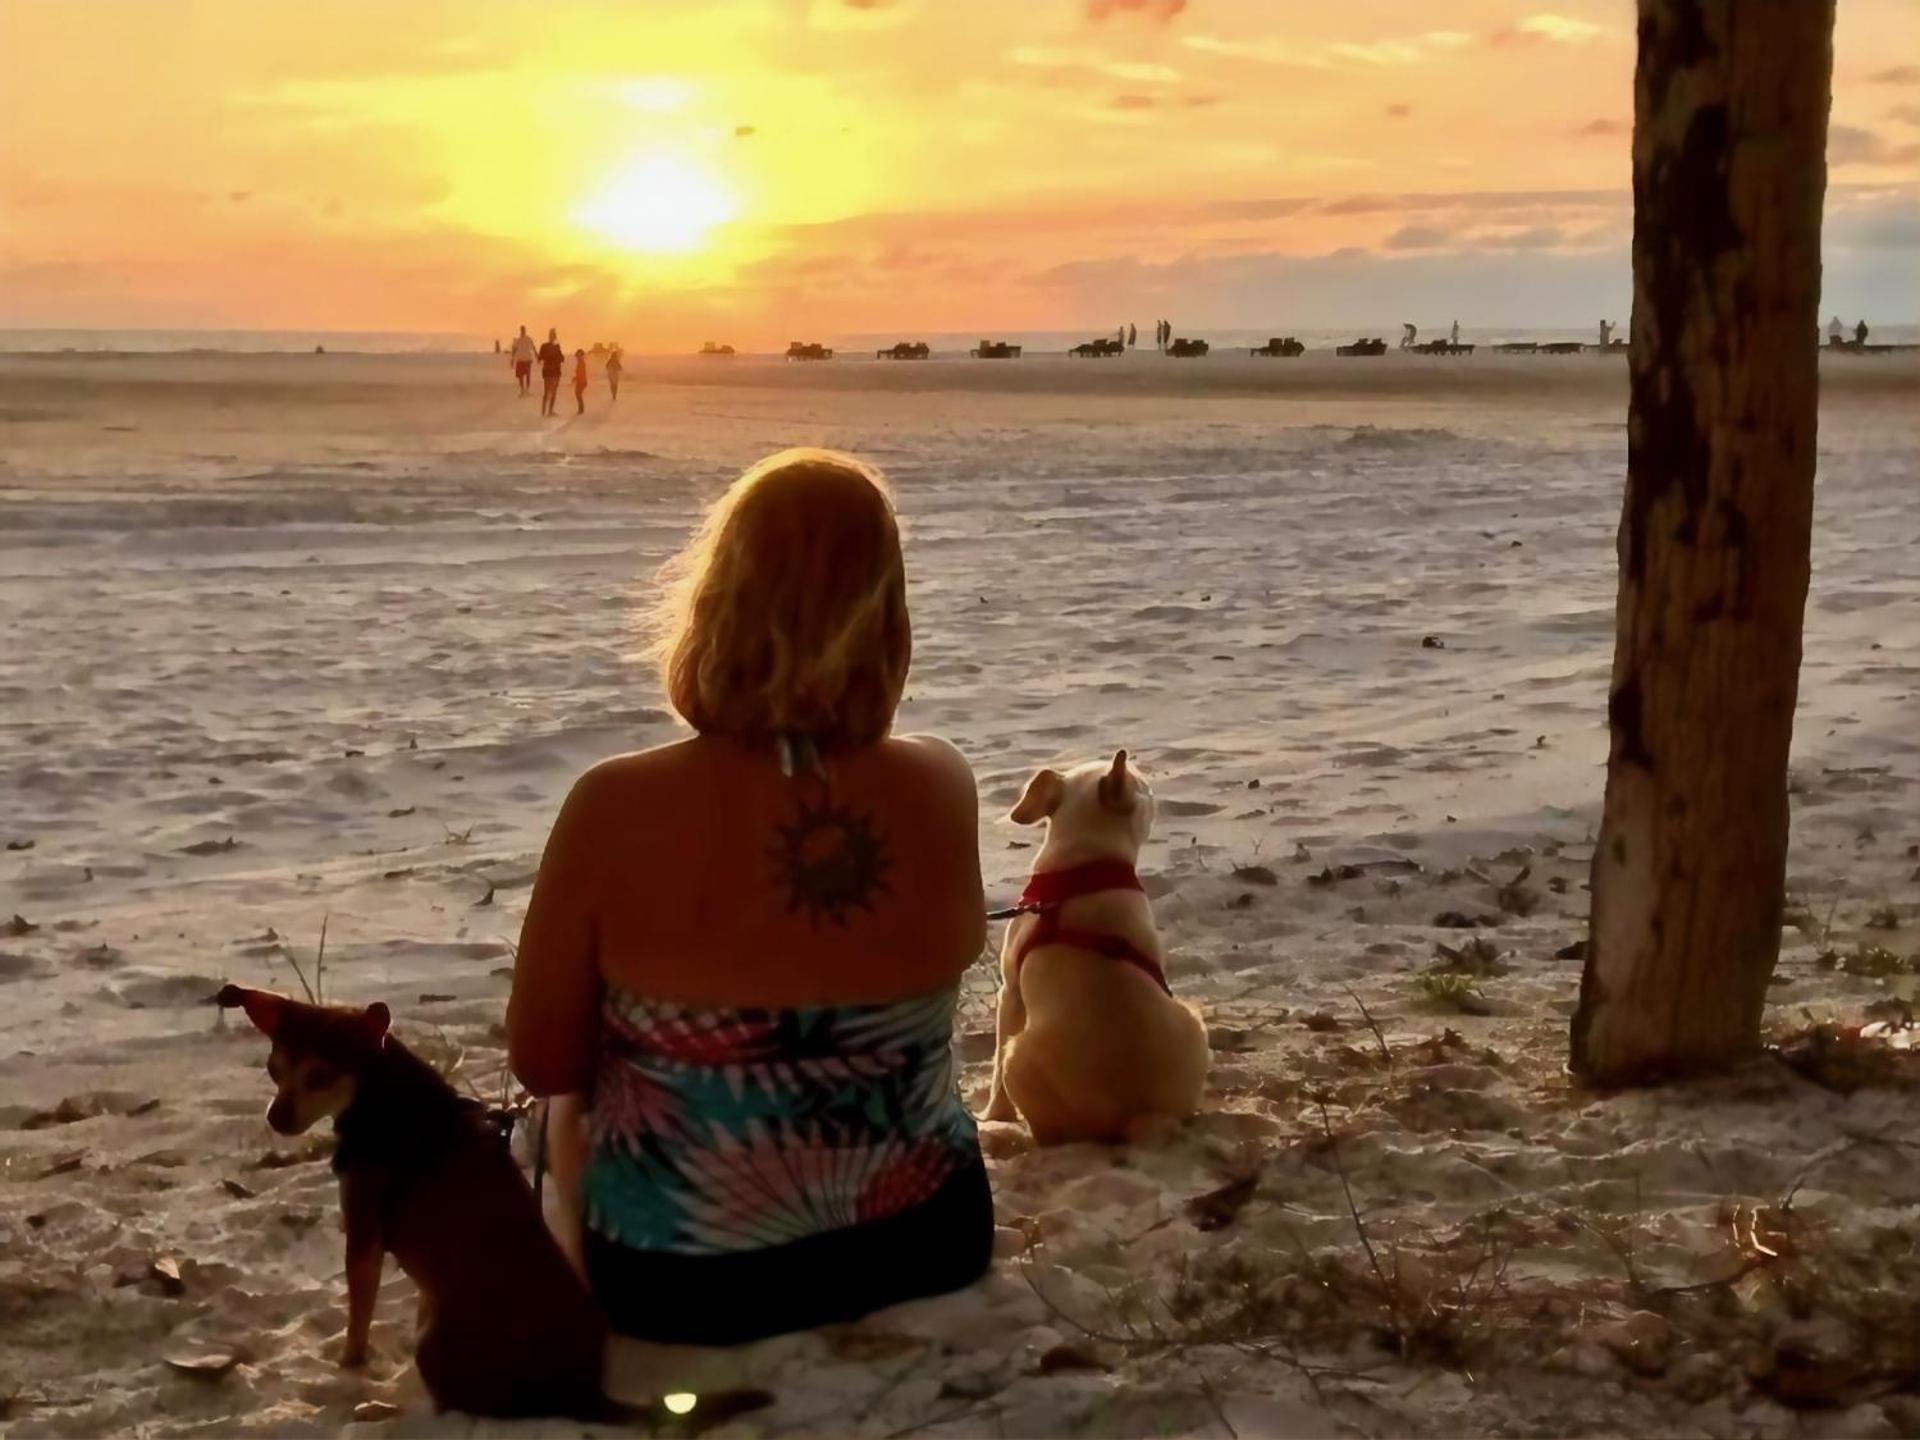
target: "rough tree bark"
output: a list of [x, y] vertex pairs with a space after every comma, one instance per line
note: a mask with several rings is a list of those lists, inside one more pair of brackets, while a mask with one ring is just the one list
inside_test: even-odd
[[1808, 579], [1818, 391], [1817, 314], [1834, 0], [1639, 0], [1633, 165], [1635, 210], [1628, 478], [1618, 545], [1620, 570], [1606, 798], [1592, 874], [1592, 940], [1571, 1035], [1572, 1069], [1595, 1084], [1641, 1083], [1718, 1067], [1754, 1050], [1780, 936], [1788, 827], [1787, 772]]

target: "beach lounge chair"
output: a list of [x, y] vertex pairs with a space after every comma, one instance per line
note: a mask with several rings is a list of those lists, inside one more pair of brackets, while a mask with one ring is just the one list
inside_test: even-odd
[[1387, 349], [1386, 342], [1381, 338], [1362, 338], [1352, 343], [1336, 347], [1336, 354], [1342, 356], [1374, 357], [1384, 355]]
[[924, 342], [907, 342], [903, 341], [876, 351], [876, 359], [907, 360], [926, 360], [930, 354], [930, 347]]
[[1172, 340], [1166, 349], [1166, 354], [1174, 358], [1198, 358], [1207, 355], [1210, 349], [1209, 342], [1202, 339], [1179, 337]]
[[789, 361], [813, 361], [832, 360], [834, 353], [833, 349], [814, 342], [801, 342], [797, 340], [790, 342], [785, 358]]
[[973, 358], [986, 359], [1010, 359], [1019, 358], [1023, 348], [1017, 344], [983, 339], [976, 347], [969, 352]]
[[1306, 346], [1293, 336], [1273, 337], [1263, 346], [1250, 349], [1249, 354], [1255, 356], [1280, 357], [1295, 357], [1305, 353]]

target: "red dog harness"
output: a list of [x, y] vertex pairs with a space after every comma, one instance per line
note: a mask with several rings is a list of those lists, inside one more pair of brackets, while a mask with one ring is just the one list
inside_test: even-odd
[[1034, 914], [1036, 922], [1015, 950], [1012, 970], [1016, 980], [1021, 964], [1034, 948], [1050, 945], [1066, 945], [1100, 954], [1132, 967], [1149, 978], [1168, 995], [1173, 994], [1162, 966], [1123, 936], [1063, 927], [1058, 913], [1065, 901], [1097, 893], [1124, 890], [1145, 893], [1133, 866], [1123, 861], [1096, 861], [1063, 870], [1033, 873], [1013, 910], [996, 912], [995, 919]]

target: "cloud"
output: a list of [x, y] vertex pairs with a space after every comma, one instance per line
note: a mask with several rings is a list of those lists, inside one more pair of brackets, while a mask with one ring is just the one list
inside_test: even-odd
[[1436, 30], [1369, 42], [1339, 42], [1308, 49], [1278, 36], [1238, 41], [1205, 34], [1183, 36], [1182, 44], [1196, 51], [1272, 66], [1287, 66], [1319, 70], [1362, 67], [1375, 68], [1410, 65], [1425, 62], [1440, 54], [1461, 49], [1473, 42], [1469, 33], [1452, 30]]
[[1626, 136], [1632, 134], [1632, 125], [1630, 121], [1602, 118], [1595, 118], [1575, 128], [1572, 133], [1578, 137], [1606, 138]]
[[1912, 65], [1899, 65], [1872, 73], [1867, 78], [1870, 83], [1894, 84], [1899, 85], [1920, 83], [1920, 66]]
[[1030, 68], [1058, 71], [1083, 70], [1133, 84], [1178, 84], [1182, 78], [1180, 72], [1158, 63], [1117, 60], [1095, 51], [1066, 48], [1020, 46], [1011, 51], [1010, 58], [1014, 64]]
[[1411, 113], [1411, 107], [1403, 102], [1386, 105], [1384, 112], [1389, 118], [1408, 118]]
[[1181, 95], [1157, 95], [1138, 92], [1122, 92], [1112, 97], [1111, 108], [1121, 111], [1137, 112], [1163, 108], [1205, 108], [1219, 103], [1222, 97], [1211, 93], [1193, 93]]
[[1920, 106], [1908, 105], [1895, 107], [1887, 112], [1887, 118], [1913, 126], [1920, 126]]
[[1416, 192], [1352, 195], [1328, 201], [1315, 207], [1320, 214], [1353, 215], [1377, 213], [1413, 213], [1439, 211], [1499, 212], [1520, 209], [1612, 209], [1629, 207], [1631, 200], [1630, 192], [1623, 190], [1564, 190], [1469, 192]]
[[1085, 0], [1084, 11], [1089, 21], [1100, 22], [1118, 15], [1138, 15], [1157, 23], [1168, 24], [1186, 9], [1187, 0]]
[[1867, 128], [1845, 125], [1832, 125], [1829, 130], [1828, 149], [1828, 163], [1835, 167], [1856, 165], [1879, 166], [1900, 166], [1920, 162], [1920, 144], [1892, 145], [1881, 135]]
[[1437, 226], [1422, 224], [1407, 224], [1392, 233], [1384, 240], [1385, 249], [1399, 251], [1443, 248], [1453, 241], [1457, 232]]
[[1545, 43], [1584, 45], [1600, 38], [1607, 33], [1604, 27], [1590, 22], [1548, 13], [1526, 16], [1515, 25], [1494, 32], [1488, 39], [1497, 46], [1519, 43]]

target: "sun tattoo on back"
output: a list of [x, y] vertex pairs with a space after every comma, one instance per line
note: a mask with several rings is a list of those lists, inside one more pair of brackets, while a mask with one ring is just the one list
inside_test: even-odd
[[806, 913], [816, 924], [825, 919], [845, 928], [853, 911], [874, 912], [877, 898], [891, 894], [888, 879], [893, 863], [886, 838], [879, 832], [872, 815], [835, 802], [822, 785], [818, 799], [811, 801], [803, 794], [792, 822], [778, 827], [770, 852], [780, 879], [787, 890], [790, 913]]

